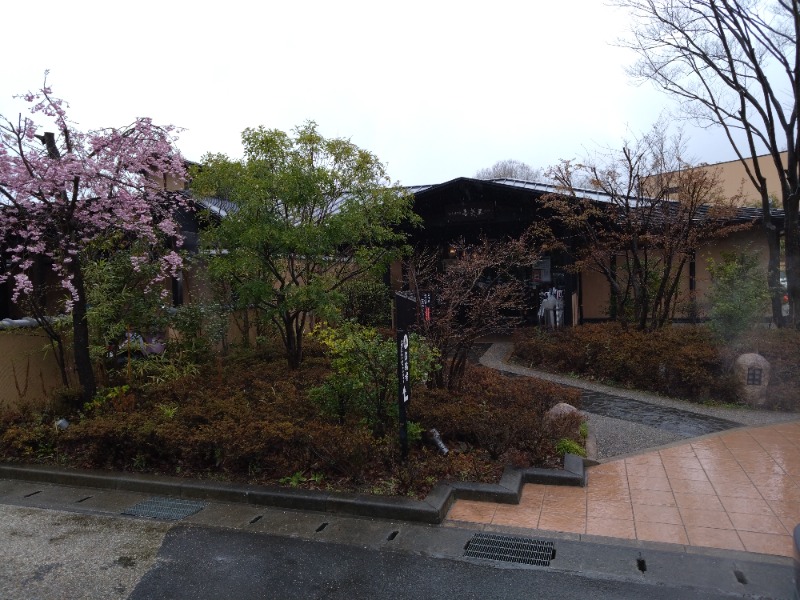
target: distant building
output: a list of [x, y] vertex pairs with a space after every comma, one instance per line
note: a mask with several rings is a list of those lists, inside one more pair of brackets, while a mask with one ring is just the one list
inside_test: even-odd
[[[559, 190], [553, 185], [507, 179], [485, 180], [459, 178], [436, 185], [414, 186], [407, 188], [414, 196], [414, 210], [423, 220], [424, 226], [411, 232], [411, 244], [423, 244], [439, 249], [443, 269], [449, 260], [455, 260], [450, 251], [451, 242], [461, 239], [476, 240], [482, 235], [494, 240], [518, 236], [534, 222], [552, 218], [543, 206], [542, 198]], [[525, 314], [530, 316], [529, 322], [535, 322], [540, 304], [546, 293], [555, 289], [563, 303], [563, 325], [571, 325], [606, 320], [610, 318], [611, 288], [604, 276], [594, 270], [576, 273], [571, 269], [572, 259], [568, 251], [543, 256], [539, 263], [520, 268], [518, 275], [528, 293]], [[721, 259], [722, 254], [742, 247], [759, 254], [765, 268], [767, 263], [767, 245], [760, 225], [763, 215], [760, 208], [741, 207], [732, 220], [739, 223], [752, 223], [751, 227], [719, 240], [711, 240], [703, 247], [697, 248], [683, 275], [680, 293], [684, 299], [695, 298], [690, 311], [688, 302], [680, 303], [674, 319], [678, 322], [693, 321], [706, 315], [708, 307], [705, 297], [711, 283], [707, 267], [707, 258]], [[393, 289], [402, 289], [406, 283], [400, 264], [392, 266], [390, 277]], [[600, 191], [584, 190], [580, 194], [595, 202], [609, 202], [609, 197]], [[783, 211], [775, 211], [770, 217], [782, 228]]]

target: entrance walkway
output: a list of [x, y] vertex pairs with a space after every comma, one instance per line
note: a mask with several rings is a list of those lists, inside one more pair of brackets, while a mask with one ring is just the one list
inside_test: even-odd
[[588, 486], [584, 488], [563, 486], [525, 485], [519, 506], [458, 500], [448, 515], [448, 520], [482, 524], [486, 529], [509, 527], [726, 549], [789, 556], [793, 553], [791, 533], [800, 520], [800, 421], [733, 430], [667, 448], [607, 462], [588, 469]]
[[[483, 525], [485, 529], [523, 528], [586, 536], [598, 536], [791, 556], [793, 552], [791, 532], [800, 521], [800, 416], [774, 413], [733, 412], [736, 421], [718, 416], [680, 410], [681, 404], [667, 399], [650, 399], [645, 393], [636, 398], [624, 391], [626, 398], [589, 383], [584, 394], [584, 411], [607, 416], [612, 427], [634, 421], [646, 431], [669, 433], [671, 445], [616, 458], [589, 468], [587, 488], [526, 484], [519, 506], [460, 500], [449, 510], [448, 521]], [[532, 371], [503, 361], [511, 344], [496, 342], [481, 359], [482, 364], [520, 375], [532, 375]], [[781, 421], [759, 426], [741, 427], [743, 421], [750, 423]], [[568, 385], [583, 387], [582, 383], [571, 380]], [[563, 383], [563, 378], [546, 376]], [[661, 446], [656, 436], [654, 446]]]

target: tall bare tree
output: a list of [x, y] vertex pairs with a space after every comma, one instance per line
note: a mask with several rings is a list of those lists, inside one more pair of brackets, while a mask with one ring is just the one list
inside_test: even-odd
[[[529, 232], [519, 238], [503, 241], [492, 241], [484, 238], [473, 244], [462, 241], [454, 242], [451, 246], [453, 258], [443, 266], [440, 255], [435, 250], [425, 249], [417, 250], [406, 264], [411, 292], [415, 294], [421, 312], [417, 319], [417, 329], [438, 352], [441, 365], [429, 383], [435, 387], [454, 389], [460, 386], [470, 351], [477, 340], [485, 335], [507, 332], [520, 323], [524, 306], [524, 291], [522, 282], [513, 275], [514, 267], [533, 264], [540, 257]], [[427, 292], [433, 294], [428, 303], [422, 301]]]
[[[779, 197], [785, 210], [786, 260], [791, 324], [798, 324], [800, 304], [800, 241], [798, 229], [798, 202], [800, 198], [800, 130], [798, 126], [798, 91], [800, 87], [800, 56], [798, 52], [798, 31], [800, 27], [800, 3], [796, 0], [614, 0], [615, 5], [629, 9], [634, 18], [631, 38], [622, 43], [638, 53], [639, 59], [630, 72], [639, 79], [651, 81], [666, 92], [679, 98], [690, 115], [702, 124], [722, 127], [730, 144], [760, 195], [764, 214], [769, 215], [771, 192]], [[770, 219], [764, 218], [764, 226], [770, 249], [768, 280], [772, 293], [773, 316], [776, 323], [781, 325], [780, 270], [780, 234]], [[777, 172], [781, 190], [768, 190], [765, 175], [770, 170]]]
[[481, 169], [475, 174], [475, 178], [484, 180], [495, 179], [514, 179], [526, 181], [538, 181], [542, 179], [544, 175], [543, 171], [520, 161], [512, 159], [497, 161], [494, 165], [488, 168]]
[[[736, 199], [722, 198], [717, 173], [702, 168], [692, 169], [680, 159], [680, 138], [667, 139], [657, 125], [652, 132], [596, 162], [577, 164], [566, 161], [549, 172], [561, 191], [548, 197], [544, 204], [553, 211], [557, 221], [580, 240], [573, 265], [579, 270], [593, 270], [602, 274], [609, 283], [612, 294], [611, 315], [624, 324], [630, 322], [643, 331], [657, 329], [670, 322], [675, 312], [686, 267], [701, 244], [751, 225], [733, 223]], [[593, 189], [603, 192], [602, 196], [577, 188], [575, 181], [589, 181]], [[549, 246], [567, 250], [564, 235], [554, 236]]]

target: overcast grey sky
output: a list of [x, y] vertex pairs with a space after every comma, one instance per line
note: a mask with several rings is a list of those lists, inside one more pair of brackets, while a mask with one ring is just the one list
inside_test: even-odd
[[[70, 102], [72, 119], [84, 128], [125, 124], [138, 115], [183, 127], [179, 147], [187, 159], [198, 160], [208, 150], [240, 156], [240, 132], [246, 127], [263, 126], [288, 130], [308, 119], [316, 120], [324, 136], [343, 136], [376, 154], [387, 166], [390, 177], [406, 185], [436, 183], [473, 173], [502, 159], [515, 159], [543, 169], [563, 158], [578, 158], [648, 129], [671, 102], [649, 86], [634, 87], [623, 69], [634, 57], [612, 43], [627, 31], [627, 16], [599, 0], [458, 2], [405, 0], [388, 2], [349, 0], [292, 2], [143, 0], [131, 2], [45, 0], [35, 3], [12, 2], [3, 7], [4, 62], [0, 68], [0, 114], [15, 115], [22, 106], [10, 97], [41, 85], [46, 68], [54, 93]], [[689, 129], [691, 157], [710, 163], [734, 158], [722, 136]]]

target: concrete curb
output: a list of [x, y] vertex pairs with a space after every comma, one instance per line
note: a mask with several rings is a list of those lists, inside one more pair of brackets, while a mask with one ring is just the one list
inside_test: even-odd
[[557, 485], [586, 486], [587, 476], [582, 458], [568, 453], [564, 459], [564, 470], [536, 468], [521, 469], [506, 467], [499, 484], [491, 484], [464, 482], [439, 482], [423, 501], [401, 497], [375, 496], [363, 494], [292, 489], [275, 486], [258, 486], [184, 479], [165, 476], [65, 469], [34, 465], [0, 465], [0, 478], [143, 493], [177, 497], [344, 514], [358, 516], [436, 524], [441, 523], [455, 500], [462, 499], [513, 504], [519, 504], [523, 484], [530, 483]]

